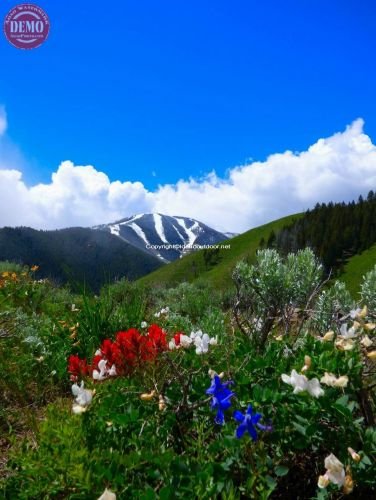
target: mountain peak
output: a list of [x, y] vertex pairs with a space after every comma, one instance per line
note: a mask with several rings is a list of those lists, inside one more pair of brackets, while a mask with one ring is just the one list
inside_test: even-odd
[[94, 227], [96, 229], [108, 231], [125, 241], [146, 252], [157, 257], [164, 262], [170, 262], [179, 258], [189, 252], [200, 246], [213, 245], [228, 238], [228, 236], [213, 229], [203, 223], [192, 218], [181, 216], [171, 216], [158, 213], [139, 213], [112, 223]]

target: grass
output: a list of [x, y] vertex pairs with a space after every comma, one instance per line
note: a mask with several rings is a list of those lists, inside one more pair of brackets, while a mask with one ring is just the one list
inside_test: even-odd
[[360, 254], [352, 257], [345, 265], [343, 274], [340, 275], [339, 279], [345, 283], [352, 296], [356, 299], [359, 299], [360, 284], [364, 275], [374, 267], [376, 263], [376, 245], [375, 245]]
[[237, 262], [242, 259], [246, 259], [252, 262], [254, 258], [261, 239], [267, 240], [272, 230], [277, 231], [290, 224], [296, 219], [302, 215], [300, 214], [288, 216], [250, 230], [223, 243], [232, 245], [230, 249], [220, 249], [215, 264], [206, 265], [204, 258], [204, 249], [187, 255], [180, 259], [160, 268], [157, 270], [141, 278], [139, 282], [146, 285], [173, 286], [185, 281], [192, 282], [202, 279], [208, 282], [215, 287], [223, 290], [228, 286], [231, 281], [232, 270]]

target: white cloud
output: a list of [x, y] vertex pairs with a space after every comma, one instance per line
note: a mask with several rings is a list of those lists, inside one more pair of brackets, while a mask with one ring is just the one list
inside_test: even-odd
[[5, 109], [3, 106], [0, 106], [0, 138], [6, 132], [7, 126], [7, 117]]
[[241, 232], [280, 217], [310, 208], [318, 201], [348, 201], [376, 188], [376, 147], [363, 131], [363, 120], [357, 119], [342, 132], [325, 139], [320, 139], [306, 151], [298, 153], [289, 151], [269, 156], [267, 160], [231, 169], [226, 178], [220, 178], [213, 172], [203, 179], [179, 180], [175, 185], [163, 185], [153, 192], [149, 191], [139, 182], [110, 181], [107, 175], [91, 166], [75, 166], [71, 161], [64, 161], [53, 175], [50, 183], [31, 186], [25, 184], [19, 171], [0, 168], [0, 225], [28, 225], [39, 228], [56, 228], [77, 225], [87, 226], [113, 221], [138, 212], [157, 211], [164, 214], [190, 216], [220, 230]]

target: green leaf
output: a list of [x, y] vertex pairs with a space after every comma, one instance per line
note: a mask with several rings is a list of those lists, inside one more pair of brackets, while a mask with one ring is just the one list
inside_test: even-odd
[[281, 465], [277, 465], [274, 470], [275, 474], [279, 477], [285, 476], [289, 472], [289, 468], [285, 466]]
[[306, 436], [306, 427], [305, 427], [301, 425], [296, 422], [293, 422], [293, 425], [298, 432], [304, 436]]

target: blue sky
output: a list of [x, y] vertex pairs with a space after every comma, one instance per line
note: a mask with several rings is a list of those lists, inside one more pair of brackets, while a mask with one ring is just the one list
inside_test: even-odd
[[[313, 207], [317, 201], [350, 201], [376, 187], [376, 113], [376, 29], [376, 4], [369, 0], [286, 0], [282, 1], [226, 0], [149, 0], [100, 2], [93, 0], [36, 1], [50, 16], [51, 28], [47, 42], [35, 50], [17, 50], [0, 34], [1, 73], [0, 84], [0, 224], [49, 228], [110, 222], [133, 214], [148, 211], [193, 217], [223, 231], [242, 231], [277, 218]], [[6, 0], [0, 3], [0, 18], [4, 16], [17, 2]]]
[[[273, 1], [210, 0], [114, 1], [110, 2], [66, 0], [62, 2], [44, 0], [35, 2], [46, 10], [52, 20], [49, 40], [37, 50], [18, 51], [1, 36], [0, 45], [2, 68], [0, 82], [0, 103], [6, 107], [9, 125], [8, 134], [22, 150], [29, 167], [24, 166], [24, 177], [27, 182], [47, 181], [62, 160], [69, 159], [80, 165], [90, 164], [107, 173], [112, 180], [141, 181], [148, 189], [191, 176], [199, 176], [214, 169], [221, 177], [228, 168], [245, 163], [250, 158], [263, 161], [270, 153], [305, 149], [316, 140], [343, 129], [357, 117], [364, 117], [366, 131], [371, 137], [376, 135], [376, 66], [374, 62], [376, 7], [373, 1], [340, 0], [305, 2], [299, 0]], [[6, 0], [0, 4], [1, 17], [17, 2]]]

